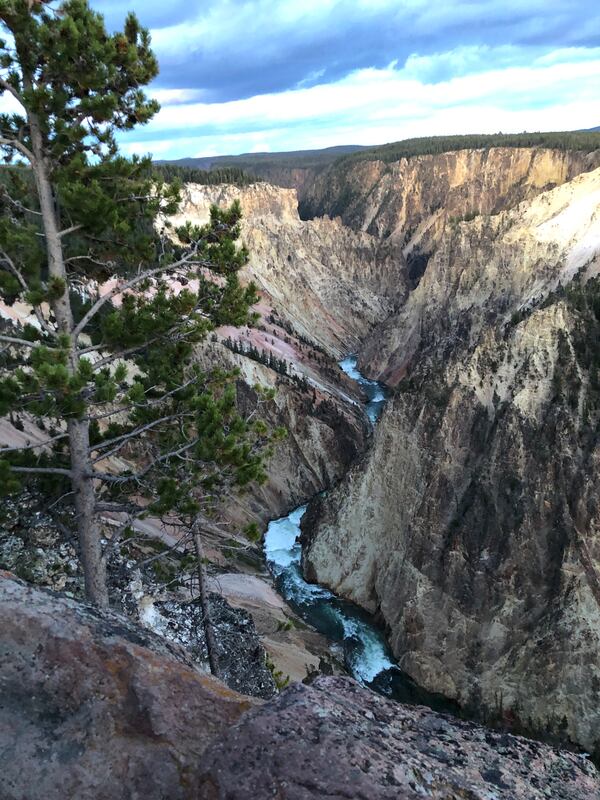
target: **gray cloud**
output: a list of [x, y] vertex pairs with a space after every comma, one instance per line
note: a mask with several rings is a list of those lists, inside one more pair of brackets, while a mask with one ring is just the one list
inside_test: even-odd
[[[201, 90], [206, 101], [221, 102], [300, 86], [334, 82], [356, 69], [387, 66], [393, 60], [403, 64], [411, 54], [428, 55], [470, 45], [515, 46], [506, 56], [512, 64], [521, 64], [547, 50], [571, 46], [600, 45], [600, 12], [596, 0], [481, 0], [447, 0], [442, 5], [426, 0], [359, 2], [352, 0], [318, 3], [291, 0], [208, 0], [204, 2], [173, 0], [167, 5], [161, 0], [136, 1], [129, 4], [147, 26], [153, 29], [162, 72], [156, 84], [162, 88], [184, 88]], [[97, 0], [92, 4], [105, 14], [111, 27], [121, 22], [128, 7], [114, 0]], [[440, 63], [438, 73], [430, 75], [429, 80], [444, 80], [452, 74], [451, 69], [478, 71], [491, 65], [473, 60], [459, 69], [457, 65]]]

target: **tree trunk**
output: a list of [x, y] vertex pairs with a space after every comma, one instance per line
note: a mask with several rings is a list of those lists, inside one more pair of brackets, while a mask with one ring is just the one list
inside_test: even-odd
[[199, 529], [199, 525], [196, 521], [192, 527], [194, 544], [197, 558], [197, 571], [199, 583], [199, 596], [203, 619], [203, 624], [210, 668], [212, 674], [218, 678], [220, 675], [220, 668], [218, 658], [217, 646], [211, 619], [208, 593], [206, 583], [206, 572], [204, 562], [204, 554], [201, 536]]
[[[102, 607], [108, 606], [108, 594], [106, 582], [106, 567], [102, 554], [100, 530], [95, 511], [96, 500], [93, 479], [93, 467], [90, 454], [89, 423], [78, 419], [68, 419], [67, 424], [70, 449], [72, 484], [75, 499], [76, 517], [82, 567], [84, 575], [86, 596], [88, 600]], [[69, 287], [54, 196], [45, 159], [40, 125], [36, 115], [28, 111], [32, 150], [35, 159], [31, 166], [34, 173], [42, 217], [47, 251], [49, 276], [64, 283], [64, 293], [51, 303], [59, 332], [69, 338], [69, 369], [72, 375], [78, 370], [77, 341], [73, 335], [74, 325], [69, 293]]]
[[92, 467], [89, 456], [89, 422], [71, 419], [68, 423], [72, 476], [71, 480], [74, 493], [81, 562], [85, 581], [86, 598], [100, 607], [107, 607], [109, 603], [106, 574], [106, 563], [102, 553], [101, 534], [95, 509], [96, 497], [93, 482], [90, 478]]

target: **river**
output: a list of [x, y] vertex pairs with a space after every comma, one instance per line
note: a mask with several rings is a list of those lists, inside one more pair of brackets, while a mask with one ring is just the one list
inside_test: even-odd
[[[346, 668], [356, 680], [380, 693], [403, 702], [418, 702], [443, 710], [452, 710], [442, 698], [425, 691], [400, 669], [394, 660], [383, 631], [365, 611], [317, 584], [308, 583], [303, 577], [301, 567], [300, 523], [307, 507], [303, 505], [282, 518], [271, 522], [265, 535], [264, 546], [266, 561], [274, 579], [277, 590], [302, 619], [325, 636], [341, 650]], [[355, 357], [349, 356], [340, 362], [340, 366], [347, 375], [359, 383], [368, 399], [364, 409], [372, 424], [376, 424], [386, 402], [385, 388], [377, 382], [364, 378], [357, 369]]]

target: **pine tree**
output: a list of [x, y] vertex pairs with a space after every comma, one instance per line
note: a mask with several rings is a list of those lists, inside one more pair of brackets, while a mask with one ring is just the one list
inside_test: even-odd
[[100, 522], [101, 513], [126, 514], [123, 530], [141, 516], [161, 512], [199, 520], [218, 487], [240, 485], [263, 477], [261, 455], [273, 434], [240, 417], [235, 408], [234, 376], [199, 371], [193, 360], [194, 348], [216, 324], [247, 324], [256, 295], [254, 286], [241, 287], [237, 276], [248, 255], [238, 244], [240, 209], [235, 203], [229, 210], [212, 209], [209, 224], [171, 229], [166, 219], [178, 206], [178, 187], [156, 183], [149, 158], [123, 158], [116, 145], [117, 134], [149, 121], [159, 108], [141, 90], [158, 72], [148, 33], [130, 13], [122, 32], [108, 34], [102, 17], [83, 0], [67, 0], [58, 7], [19, 0], [0, 0], [0, 15], [5, 37], [0, 43], [0, 91], [13, 102], [18, 111], [0, 115], [0, 150], [7, 166], [0, 168], [0, 290], [4, 302], [30, 305], [32, 324], [1, 333], [0, 413], [36, 421], [43, 434], [40, 444], [0, 450], [0, 487], [6, 492], [18, 490], [20, 480], [36, 478], [48, 493], [73, 504], [87, 597], [98, 605], [107, 605], [106, 560], [116, 537], [103, 549]]

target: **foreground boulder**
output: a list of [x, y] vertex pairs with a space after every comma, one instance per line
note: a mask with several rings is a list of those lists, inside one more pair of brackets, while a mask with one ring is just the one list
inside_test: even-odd
[[0, 573], [0, 796], [5, 800], [112, 800], [116, 798], [143, 798], [147, 800], [181, 800], [197, 797], [199, 758], [208, 744], [257, 702], [238, 694], [198, 670], [180, 648], [110, 612], [101, 612], [69, 598], [29, 587], [6, 573]]
[[346, 678], [320, 678], [311, 686], [296, 684], [275, 700], [250, 713], [203, 754], [199, 796], [208, 800], [243, 800], [276, 797], [280, 800], [306, 800], [324, 798], [351, 800], [420, 800], [424, 798], [483, 800], [597, 800], [600, 796], [600, 776], [585, 757], [555, 750], [549, 746], [435, 713], [424, 708], [401, 705], [375, 694]]
[[426, 709], [393, 703], [345, 678], [321, 678], [311, 686], [296, 684], [269, 704], [241, 696], [195, 668], [184, 650], [117, 614], [97, 610], [69, 598], [29, 586], [0, 571], [0, 797], [5, 800], [238, 800], [337, 798], [370, 800], [423, 798], [483, 800], [511, 800], [547, 798], [570, 800], [599, 800], [600, 777], [586, 758], [437, 714]]

